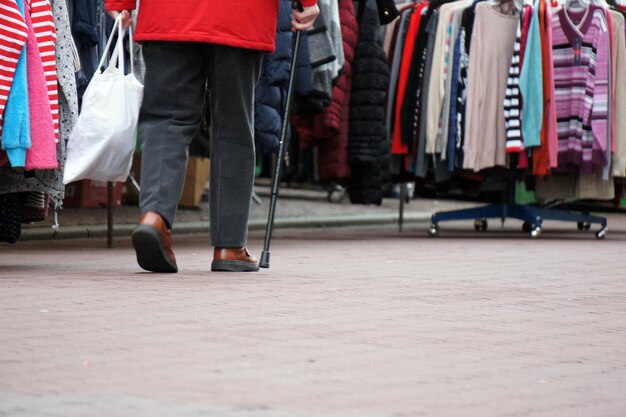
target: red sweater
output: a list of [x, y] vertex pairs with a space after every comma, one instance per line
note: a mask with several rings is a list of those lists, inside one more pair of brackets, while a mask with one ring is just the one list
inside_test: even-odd
[[415, 42], [421, 22], [422, 10], [428, 6], [428, 1], [415, 5], [415, 9], [410, 19], [409, 26], [407, 31], [405, 45], [402, 51], [401, 64], [398, 79], [397, 96], [396, 98], [393, 134], [391, 150], [392, 154], [400, 155], [404, 155], [408, 154], [408, 147], [405, 143], [409, 141], [407, 137], [403, 142], [401, 135], [401, 109], [403, 102], [410, 69], [411, 61], [414, 51]]
[[[258, 50], [273, 51], [277, 20], [278, 4], [276, 0], [169, 0], [142, 0], [138, 17], [135, 37], [137, 41], [180, 41], [213, 43]], [[131, 10], [135, 8], [136, 0], [105, 0], [106, 10]], [[304, 7], [315, 5], [318, 0], [300, 0]]]

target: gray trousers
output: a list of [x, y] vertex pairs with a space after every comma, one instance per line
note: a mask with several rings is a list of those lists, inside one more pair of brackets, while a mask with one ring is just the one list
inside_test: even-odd
[[254, 87], [259, 75], [262, 52], [220, 45], [186, 42], [145, 42], [142, 47], [146, 68], [144, 94], [139, 120], [139, 131], [142, 149], [140, 212], [157, 211], [172, 228], [184, 184], [189, 145], [199, 127], [207, 88], [209, 89], [211, 116], [210, 228], [211, 244], [218, 247], [240, 247], [246, 245], [255, 163], [254, 136]]

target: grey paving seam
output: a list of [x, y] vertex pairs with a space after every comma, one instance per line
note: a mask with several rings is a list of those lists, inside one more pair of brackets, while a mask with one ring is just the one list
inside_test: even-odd
[[[312, 228], [380, 225], [398, 223], [398, 214], [384, 213], [380, 214], [333, 216], [276, 218], [274, 222], [274, 229], [287, 228]], [[57, 239], [103, 238], [107, 236], [107, 225], [66, 226], [61, 225]], [[199, 233], [206, 233], [209, 229], [209, 221], [197, 221], [180, 223], [176, 224], [173, 233], [177, 235]], [[22, 232], [20, 240], [40, 240], [55, 239], [51, 227], [26, 228]], [[404, 223], [422, 223], [429, 222], [432, 214], [427, 212], [413, 212], [404, 214]], [[115, 224], [113, 230], [113, 236], [129, 236], [136, 224]], [[249, 226], [249, 230], [265, 230], [266, 219], [252, 219]]]

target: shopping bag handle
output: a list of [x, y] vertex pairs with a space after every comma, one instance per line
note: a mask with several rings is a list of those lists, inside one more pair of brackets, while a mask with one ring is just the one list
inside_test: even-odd
[[[101, 59], [97, 68], [100, 73], [103, 72], [102, 68], [105, 61], [108, 57], [113, 38], [114, 38], [116, 29], [117, 29], [117, 41], [107, 68], [115, 67], [117, 65], [124, 73], [125, 69], [124, 52], [123, 47], [124, 31], [122, 28], [122, 17], [120, 13], [115, 20], [112, 30], [102, 55]], [[129, 37], [131, 74], [134, 73], [134, 59], [132, 50], [133, 40], [133, 35], [132, 24], [128, 29]]]

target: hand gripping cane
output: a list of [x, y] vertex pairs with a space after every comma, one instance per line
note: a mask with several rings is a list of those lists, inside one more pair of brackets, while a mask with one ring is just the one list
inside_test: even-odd
[[[285, 151], [285, 139], [287, 132], [289, 121], [293, 93], [296, 69], [298, 57], [301, 33], [298, 29], [295, 34], [295, 39], [293, 48], [286, 100], [283, 114], [282, 127], [272, 183], [271, 196], [269, 212], [265, 235], [264, 247], [259, 264], [260, 268], [269, 268], [269, 262], [270, 254], [269, 249], [274, 219], [282, 167]], [[302, 12], [303, 8], [299, 1], [293, 1], [292, 7]]]

